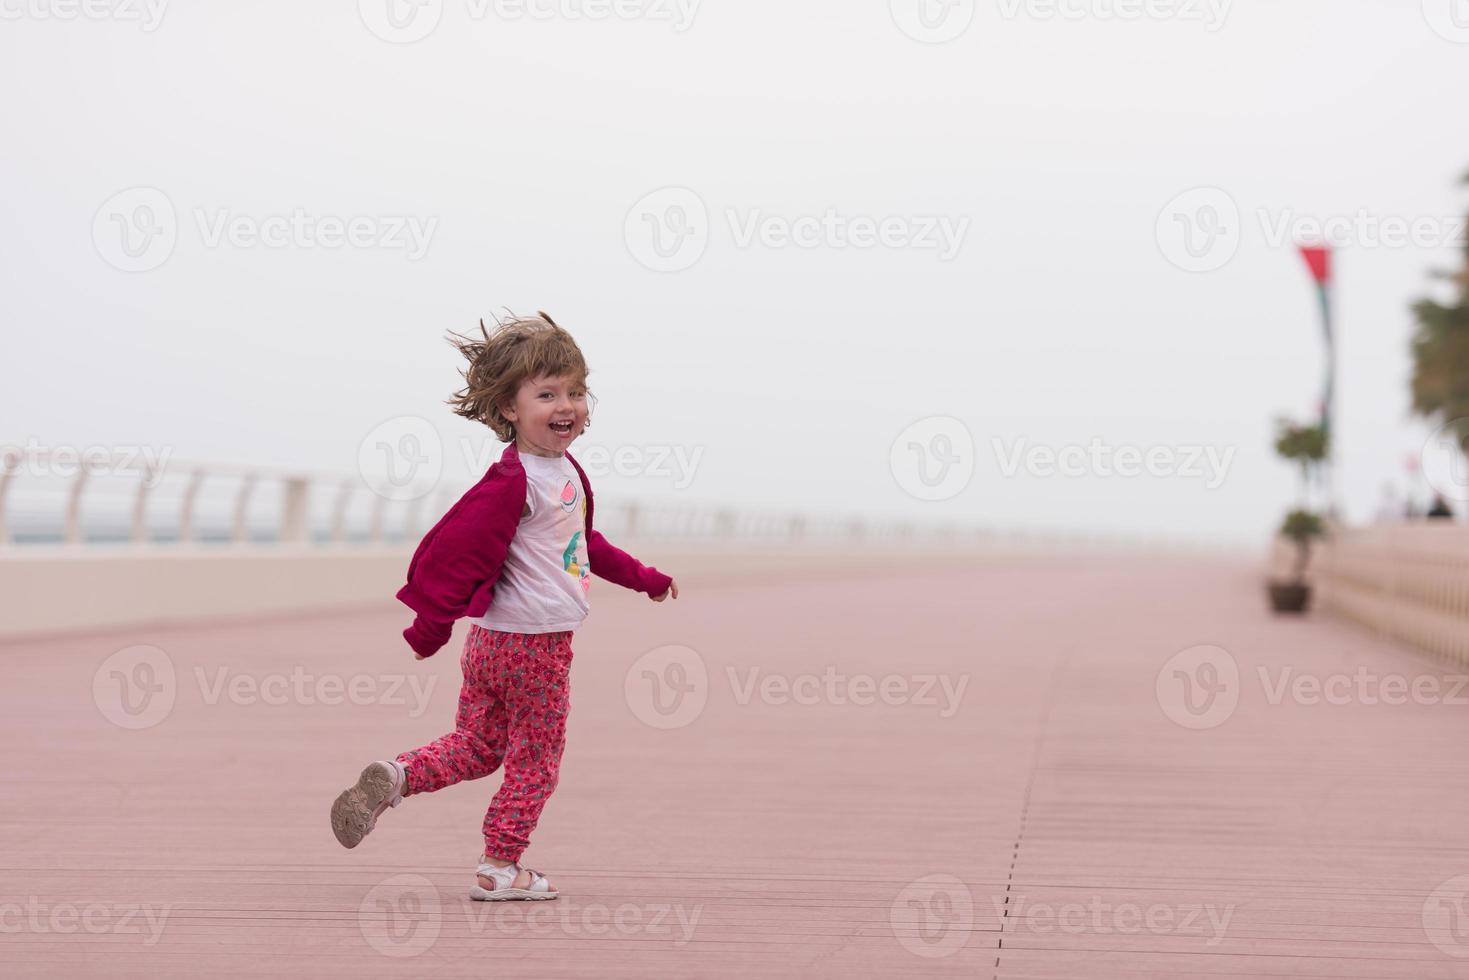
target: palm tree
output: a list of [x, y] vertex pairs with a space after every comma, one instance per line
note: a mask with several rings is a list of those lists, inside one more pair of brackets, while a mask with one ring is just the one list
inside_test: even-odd
[[[1463, 448], [1463, 439], [1469, 436], [1469, 242], [1465, 242], [1465, 267], [1456, 273], [1436, 273], [1434, 277], [1454, 282], [1458, 295], [1453, 303], [1443, 304], [1428, 298], [1420, 299], [1412, 308], [1418, 326], [1412, 341], [1414, 368], [1411, 385], [1413, 411], [1422, 416], [1454, 423]], [[1469, 174], [1463, 180], [1469, 185]]]

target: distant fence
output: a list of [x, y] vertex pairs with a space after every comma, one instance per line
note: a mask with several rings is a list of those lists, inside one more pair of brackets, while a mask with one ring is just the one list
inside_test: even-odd
[[1324, 548], [1316, 573], [1322, 588], [1322, 604], [1384, 635], [1407, 642], [1443, 659], [1459, 663], [1469, 663], [1469, 526], [1431, 522], [1339, 530]]
[[[256, 546], [352, 547], [414, 544], [469, 485], [437, 485], [408, 500], [376, 493], [360, 474], [313, 472], [171, 458], [162, 466], [143, 459], [56, 460], [50, 452], [11, 451], [0, 456], [0, 552], [23, 553], [33, 546], [91, 547]], [[645, 499], [608, 501], [597, 506], [597, 526], [611, 537], [795, 544], [881, 544], [897, 546], [1102, 550], [1129, 548], [1157, 550], [1193, 546], [1162, 535], [1102, 535], [1086, 531], [999, 529], [954, 522], [924, 523], [859, 516], [816, 516], [782, 509]]]

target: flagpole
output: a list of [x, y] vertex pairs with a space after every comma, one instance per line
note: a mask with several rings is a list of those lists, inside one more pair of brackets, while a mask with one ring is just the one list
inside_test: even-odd
[[1325, 349], [1324, 387], [1320, 408], [1320, 422], [1326, 443], [1326, 457], [1324, 463], [1326, 506], [1327, 514], [1334, 518], [1339, 514], [1335, 490], [1335, 450], [1337, 439], [1334, 416], [1336, 341], [1333, 325], [1331, 294], [1332, 272], [1331, 252], [1328, 247], [1300, 245], [1300, 252], [1310, 271], [1317, 287]]

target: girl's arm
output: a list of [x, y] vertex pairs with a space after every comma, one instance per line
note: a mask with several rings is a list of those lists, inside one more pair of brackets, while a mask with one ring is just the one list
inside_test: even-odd
[[617, 585], [656, 597], [668, 591], [673, 579], [653, 567], [644, 565], [632, 556], [611, 544], [599, 531], [593, 530], [588, 537], [588, 557], [592, 573]]

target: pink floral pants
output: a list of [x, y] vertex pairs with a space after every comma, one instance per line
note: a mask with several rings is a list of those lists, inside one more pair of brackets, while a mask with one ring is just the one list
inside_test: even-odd
[[396, 759], [406, 767], [406, 796], [435, 791], [459, 782], [485, 777], [504, 765], [504, 781], [491, 802], [483, 826], [486, 854], [504, 860], [519, 861], [547, 801], [557, 785], [569, 710], [569, 673], [573, 655], [570, 631], [530, 635], [490, 630], [473, 625], [461, 658], [464, 681], [459, 700], [455, 730], [420, 748], [400, 754]]

